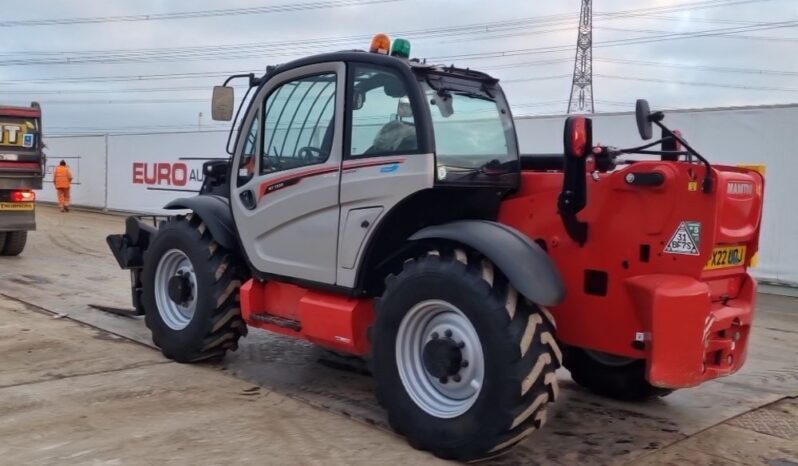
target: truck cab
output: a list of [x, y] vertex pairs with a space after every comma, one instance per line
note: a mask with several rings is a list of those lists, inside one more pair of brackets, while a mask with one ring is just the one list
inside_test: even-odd
[[0, 255], [18, 255], [24, 248], [27, 237], [27, 231], [35, 230], [35, 190], [41, 189], [44, 170], [43, 144], [41, 138], [41, 109], [35, 101], [30, 107], [22, 107], [0, 106]]

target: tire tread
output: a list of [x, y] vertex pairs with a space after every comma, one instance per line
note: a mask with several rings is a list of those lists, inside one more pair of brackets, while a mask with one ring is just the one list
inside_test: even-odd
[[399, 290], [405, 277], [422, 273], [443, 273], [464, 277], [474, 289], [479, 289], [484, 296], [485, 310], [494, 313], [497, 322], [505, 322], [502, 334], [517, 352], [514, 360], [510, 362], [509, 378], [517, 385], [516, 400], [495, 400], [495, 405], [504, 427], [502, 431], [489, 433], [479, 438], [466, 439], [457, 447], [436, 445], [434, 440], [425, 437], [411, 426], [398, 422], [392, 410], [396, 408], [386, 388], [377, 383], [378, 399], [388, 410], [390, 425], [399, 433], [407, 438], [409, 443], [416, 448], [427, 450], [442, 458], [464, 461], [478, 461], [502, 455], [545, 423], [547, 405], [557, 397], [558, 391], [555, 370], [561, 366], [561, 352], [554, 336], [555, 329], [552, 315], [520, 296], [499, 270], [485, 258], [471, 251], [466, 252], [460, 247], [449, 250], [440, 248], [435, 255], [426, 254], [406, 262], [399, 274], [386, 277], [384, 294], [374, 303], [378, 320], [385, 305]]

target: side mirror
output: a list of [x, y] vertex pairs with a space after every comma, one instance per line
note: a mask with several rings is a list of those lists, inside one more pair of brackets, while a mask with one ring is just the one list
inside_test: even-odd
[[353, 100], [352, 105], [354, 110], [361, 110], [364, 105], [366, 100], [366, 96], [364, 92], [358, 89], [354, 89], [352, 98]]
[[432, 104], [437, 106], [439, 110], [442, 117], [447, 118], [454, 113], [453, 104], [453, 100], [452, 95], [445, 91], [442, 90], [437, 92], [435, 97], [431, 101]]
[[638, 99], [636, 102], [636, 121], [639, 133], [643, 140], [648, 140], [652, 138], [653, 134], [652, 122], [650, 118], [651, 112], [647, 100], [643, 99]]
[[232, 120], [234, 107], [234, 90], [232, 87], [222, 86], [214, 86], [212, 98], [212, 119], [216, 121], [228, 121]]

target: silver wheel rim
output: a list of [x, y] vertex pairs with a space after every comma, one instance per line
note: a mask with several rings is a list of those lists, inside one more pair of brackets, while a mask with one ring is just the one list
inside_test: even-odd
[[[399, 327], [396, 342], [396, 355], [398, 371], [406, 392], [420, 408], [429, 414], [439, 418], [454, 418], [466, 412], [472, 407], [480, 393], [484, 380], [484, 360], [481, 343], [475, 328], [465, 314], [452, 304], [441, 300], [426, 300], [415, 305], [404, 317]], [[423, 359], [424, 346], [436, 336], [439, 338], [444, 335], [450, 335], [448, 338], [462, 344], [460, 349], [462, 360], [467, 362], [466, 367], [461, 367], [456, 375], [449, 377], [446, 383], [429, 373]]]
[[[187, 327], [195, 313], [197, 298], [197, 281], [192, 263], [183, 251], [176, 249], [170, 249], [160, 259], [157, 266], [155, 275], [154, 286], [156, 304], [159, 314], [166, 325], [174, 330], [181, 330]], [[175, 275], [181, 275], [187, 279], [191, 287], [191, 296], [185, 301], [180, 303], [174, 302], [169, 293], [169, 282]]]
[[597, 362], [606, 366], [615, 367], [623, 367], [635, 362], [635, 359], [603, 352], [599, 351], [584, 349], [585, 353], [592, 359]]

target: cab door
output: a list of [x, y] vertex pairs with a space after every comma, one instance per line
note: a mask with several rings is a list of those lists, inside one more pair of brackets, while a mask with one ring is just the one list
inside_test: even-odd
[[400, 202], [416, 192], [434, 187], [434, 155], [429, 144], [424, 145], [423, 123], [429, 118], [424, 113], [426, 100], [420, 92], [414, 76], [401, 73], [399, 69], [367, 63], [351, 63], [347, 86], [352, 105], [347, 108], [348, 135], [342, 167], [340, 196], [341, 208], [341, 225], [339, 231], [337, 285], [344, 287], [355, 287], [358, 271], [366, 246], [390, 211]]
[[339, 189], [342, 146], [345, 70], [345, 63], [336, 62], [305, 66], [285, 71], [273, 77], [257, 92], [242, 126], [233, 161], [230, 201], [240, 240], [250, 262], [257, 270], [265, 273], [330, 284], [335, 283], [339, 216]]

